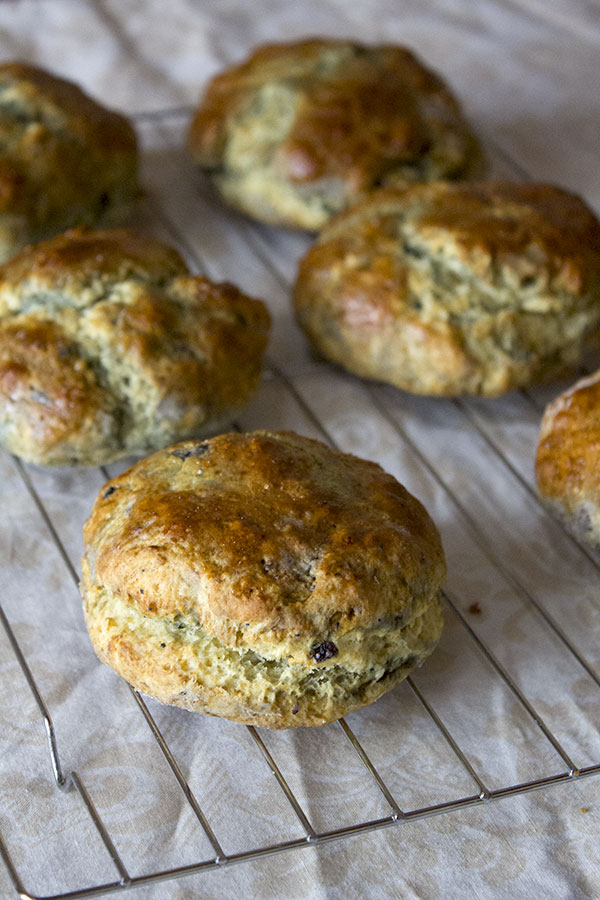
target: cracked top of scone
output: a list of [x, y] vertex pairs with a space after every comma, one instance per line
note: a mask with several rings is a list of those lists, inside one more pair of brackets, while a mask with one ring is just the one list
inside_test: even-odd
[[137, 193], [137, 149], [135, 132], [125, 117], [105, 108], [90, 98], [76, 85], [30, 65], [14, 62], [0, 65], [0, 262], [8, 259], [29, 243], [41, 240], [75, 225], [113, 224], [124, 217]]
[[492, 182], [453, 184], [439, 183], [378, 191], [328, 224], [301, 263], [295, 290], [295, 304], [298, 320], [318, 350], [355, 373], [388, 382], [411, 392], [438, 395], [482, 394], [491, 396], [557, 375], [580, 360], [584, 341], [600, 320], [600, 222], [579, 198], [551, 185]]
[[146, 452], [181, 438], [212, 432], [243, 406], [256, 387], [269, 327], [269, 316], [262, 302], [248, 298], [231, 284], [213, 284], [205, 278], [191, 275], [179, 253], [152, 238], [123, 229], [99, 232], [77, 229], [27, 249], [0, 268], [0, 441], [8, 450], [32, 462], [55, 465], [103, 463], [127, 454]]
[[600, 371], [579, 380], [546, 406], [542, 420], [536, 459], [536, 473], [538, 488], [541, 498], [575, 535], [596, 548], [600, 548]]
[[188, 145], [194, 160], [209, 173], [226, 200], [252, 216], [268, 222], [317, 230], [333, 215], [377, 185], [465, 177], [482, 170], [482, 151], [462, 115], [460, 106], [441, 79], [405, 48], [388, 45], [370, 47], [345, 40], [313, 40], [261, 46], [245, 61], [214, 78], [201, 101], [190, 130]]
[[399, 483], [376, 464], [331, 449], [318, 442], [290, 432], [246, 434], [225, 434], [201, 443], [188, 442], [160, 451], [141, 461], [103, 488], [84, 530], [89, 585], [95, 585], [150, 618], [194, 618], [208, 634], [229, 647], [251, 648], [270, 659], [280, 658], [309, 665], [337, 656], [358, 632], [378, 625], [390, 629], [408, 623], [435, 601], [446, 570], [439, 534], [423, 506]]

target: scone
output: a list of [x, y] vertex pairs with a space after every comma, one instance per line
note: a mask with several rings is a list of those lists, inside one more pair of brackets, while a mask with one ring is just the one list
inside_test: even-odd
[[543, 415], [536, 461], [536, 473], [539, 492], [542, 499], [574, 535], [597, 549], [600, 549], [600, 371], [578, 381], [575, 385], [548, 404]]
[[319, 353], [359, 375], [387, 382], [412, 393], [445, 396], [468, 394], [495, 395], [553, 377], [579, 361], [586, 335], [597, 327], [600, 317], [600, 223], [580, 199], [554, 186], [497, 182], [451, 184], [439, 183], [378, 191], [328, 224], [300, 264], [294, 295], [297, 319]]
[[136, 175], [137, 157], [135, 132], [125, 117], [106, 109], [91, 99], [76, 85], [30, 65], [14, 62], [0, 65], [0, 262], [4, 262], [29, 243], [40, 241], [75, 225], [116, 224], [128, 209], [137, 192]]
[[185, 442], [152, 454], [103, 487], [84, 529], [85, 552], [82, 563], [82, 596], [87, 625], [96, 654], [138, 689], [159, 701], [249, 724], [277, 728], [324, 724], [371, 702], [398, 683], [432, 652], [441, 634], [440, 587], [446, 570], [439, 534], [423, 506], [380, 467], [291, 432], [222, 435], [205, 442]]
[[213, 284], [205, 278], [192, 276], [178, 253], [154, 239], [125, 230], [98, 232], [74, 230], [24, 251], [0, 268], [0, 444], [27, 461], [46, 465], [101, 464], [129, 454], [140, 454], [184, 438], [212, 432], [230, 421], [256, 388], [269, 328], [269, 316], [262, 302], [248, 298], [231, 284]]
[[441, 79], [405, 48], [388, 45], [369, 47], [346, 40], [315, 40], [260, 46], [247, 61], [218, 75], [208, 86], [191, 125], [187, 146], [195, 162], [206, 171], [227, 202], [255, 218], [270, 223], [319, 230], [333, 214], [352, 204], [368, 190], [383, 184], [463, 178], [482, 170], [482, 153], [478, 143], [464, 119], [459, 105]]

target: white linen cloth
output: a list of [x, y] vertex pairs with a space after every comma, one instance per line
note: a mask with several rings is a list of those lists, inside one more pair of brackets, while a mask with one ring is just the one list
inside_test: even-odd
[[[245, 428], [292, 428], [380, 462], [423, 500], [442, 530], [449, 565], [448, 594], [470, 625], [500, 660], [564, 748], [580, 767], [600, 762], [600, 689], [563, 647], [525, 597], [530, 595], [548, 610], [598, 673], [600, 625], [598, 569], [537, 506], [531, 482], [540, 409], [561, 385], [489, 401], [457, 403], [414, 397], [357, 380], [312, 359], [289, 311], [289, 283], [308, 238], [258, 226], [220, 207], [203, 189], [181, 149], [190, 112], [209, 76], [262, 42], [319, 34], [406, 44], [449, 81], [490, 153], [497, 173], [559, 183], [581, 194], [600, 209], [598, 123], [600, 119], [599, 8], [592, 0], [485, 0], [297, 0], [254, 0], [168, 0], [4, 0], [0, 5], [1, 58], [27, 60], [78, 82], [96, 98], [135, 117], [144, 147], [145, 223], [179, 244], [193, 265], [267, 300], [275, 319], [269, 362], [259, 395], [239, 424]], [[3, 515], [0, 520], [0, 599], [55, 722], [63, 767], [81, 776], [132, 876], [210, 858], [211, 849], [125, 684], [95, 660], [85, 632], [75, 585], [83, 522], [105, 477], [99, 470], [47, 471], [17, 464], [5, 453], [0, 455]], [[139, 888], [131, 896], [179, 900], [240, 897], [264, 900], [429, 900], [463, 898], [576, 900], [600, 897], [600, 777], [596, 776], [358, 836]], [[41, 718], [7, 641], [0, 630], [0, 829], [27, 890], [44, 896], [115, 880], [117, 876], [77, 794], [59, 792], [53, 781]], [[443, 643], [414, 679], [490, 789], [564, 772], [566, 766], [449, 609]], [[303, 831], [244, 727], [148, 703], [226, 852], [232, 853], [301, 836]], [[477, 789], [406, 684], [348, 721], [403, 809], [413, 809], [474, 793]], [[390, 808], [338, 727], [261, 735], [318, 832], [385, 816]], [[15, 894], [0, 863], [0, 896]]]

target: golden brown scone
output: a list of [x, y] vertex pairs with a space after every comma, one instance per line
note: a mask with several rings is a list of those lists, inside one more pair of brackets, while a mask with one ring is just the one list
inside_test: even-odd
[[413, 393], [446, 396], [466, 394], [498, 395], [511, 389], [551, 378], [580, 360], [584, 338], [600, 321], [600, 223], [579, 198], [553, 186], [494, 182], [453, 184], [439, 183], [378, 191], [328, 224], [301, 263], [294, 296], [297, 319], [316, 348], [325, 356], [359, 375], [384, 381]]
[[75, 225], [116, 224], [125, 215], [137, 192], [136, 174], [137, 164], [136, 136], [133, 129], [125, 117], [106, 109], [91, 99], [76, 85], [30, 65], [14, 62], [0, 65], [0, 262], [7, 260], [29, 243], [40, 241]]
[[377, 185], [465, 177], [482, 170], [482, 151], [463, 117], [458, 103], [441, 80], [405, 48], [387, 45], [370, 47], [345, 40], [313, 40], [261, 46], [243, 63], [226, 71], [212, 80], [198, 108], [189, 133], [188, 148], [195, 162], [207, 172], [228, 203], [265, 222], [317, 230], [333, 215]]
[[446, 570], [439, 534], [423, 506], [379, 466], [289, 432], [226, 434], [201, 443], [188, 442], [154, 453], [103, 487], [85, 527], [82, 590], [86, 622], [97, 655], [137, 688], [160, 701], [246, 723], [276, 728], [323, 724], [371, 702], [399, 682], [434, 649], [441, 633], [440, 586]]
[[121, 456], [146, 452], [182, 438], [209, 433], [230, 420], [256, 389], [269, 326], [269, 316], [262, 302], [248, 298], [231, 284], [213, 284], [205, 278], [192, 276], [178, 253], [154, 239], [125, 230], [90, 232], [77, 229], [26, 250], [0, 268], [0, 444], [30, 462], [53, 465], [106, 463]]
[[543, 415], [536, 461], [536, 477], [541, 498], [577, 537], [596, 548], [600, 548], [600, 371], [578, 381], [575, 385], [548, 404]]

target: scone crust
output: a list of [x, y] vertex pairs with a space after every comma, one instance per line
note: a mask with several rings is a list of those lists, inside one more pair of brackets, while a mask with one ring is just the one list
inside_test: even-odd
[[374, 187], [385, 183], [423, 181], [439, 178], [463, 178], [482, 171], [482, 151], [464, 119], [458, 103], [441, 79], [405, 48], [390, 45], [368, 46], [347, 41], [312, 39], [294, 43], [265, 45], [255, 50], [247, 61], [226, 71], [213, 79], [202, 99], [191, 126], [188, 143], [191, 156], [209, 174], [228, 202], [263, 221], [317, 230], [332, 216]]
[[231, 284], [213, 284], [203, 277], [193, 276], [177, 252], [152, 238], [123, 229], [95, 232], [76, 229], [26, 250], [0, 268], [0, 440], [7, 449], [31, 462], [50, 465], [105, 463], [127, 454], [140, 454], [188, 436], [210, 433], [235, 416], [256, 388], [269, 328], [269, 316], [262, 302], [248, 298]]
[[137, 143], [134, 130], [126, 118], [101, 106], [84, 93], [77, 85], [30, 65], [14, 62], [0, 65], [0, 262], [8, 259], [30, 242], [36, 242], [76, 225], [115, 224], [126, 215], [137, 193]]
[[600, 549], [600, 370], [582, 379], [547, 405], [543, 415], [536, 458], [536, 474], [539, 493], [544, 501], [574, 535], [596, 549]]
[[600, 223], [579, 198], [554, 186], [493, 182], [450, 184], [441, 182], [379, 191], [328, 223], [301, 263], [294, 293], [296, 318], [320, 353], [359, 375], [385, 381], [414, 393], [450, 396], [465, 394], [499, 395], [511, 389], [551, 378], [580, 361], [584, 340], [600, 319]]
[[373, 700], [407, 674], [433, 650], [441, 631], [439, 590], [446, 570], [439, 534], [423, 506], [380, 467], [290, 432], [222, 435], [201, 443], [187, 442], [151, 455], [103, 487], [85, 527], [82, 590], [87, 625], [97, 654], [137, 687], [161, 701], [269, 727], [321, 724]]

